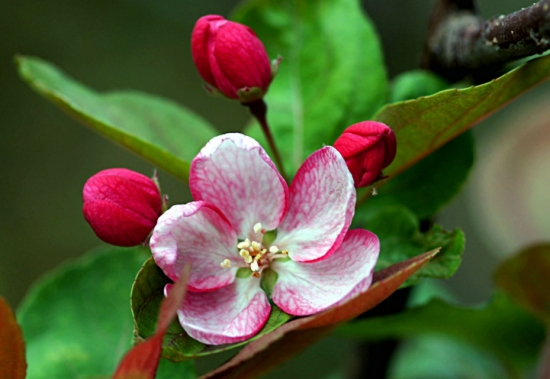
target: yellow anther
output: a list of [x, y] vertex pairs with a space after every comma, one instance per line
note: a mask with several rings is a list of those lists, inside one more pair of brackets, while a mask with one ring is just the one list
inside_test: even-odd
[[255, 272], [259, 271], [259, 266], [257, 262], [258, 261], [253, 261], [250, 266], [251, 270]]
[[261, 231], [262, 229], [262, 227], [261, 223], [256, 223], [253, 228], [254, 232], [257, 233]]
[[246, 263], [250, 263], [254, 260], [253, 259], [248, 251], [243, 249], [244, 250], [240, 250], [239, 255], [243, 258]]
[[243, 242], [240, 242], [237, 246], [238, 249], [246, 249], [250, 247], [250, 241], [247, 237]]
[[277, 246], [271, 246], [269, 249], [270, 253], [274, 254], [278, 252], [279, 252], [279, 250]]
[[223, 268], [230, 268], [231, 266], [231, 261], [228, 259], [226, 259], [220, 263], [220, 266]]
[[252, 249], [256, 251], [261, 251], [261, 246], [262, 248], [261, 244], [255, 241], [252, 241], [251, 244]]

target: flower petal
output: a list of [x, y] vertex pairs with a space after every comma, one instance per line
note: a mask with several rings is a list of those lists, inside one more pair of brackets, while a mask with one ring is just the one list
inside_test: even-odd
[[216, 86], [216, 81], [211, 71], [209, 60], [208, 42], [213, 39], [213, 35], [217, 34], [217, 27], [213, 31], [210, 25], [218, 23], [227, 22], [222, 16], [216, 15], [208, 15], [199, 18], [194, 27], [191, 39], [191, 44], [192, 56], [199, 73], [204, 80], [212, 86]]
[[353, 217], [356, 197], [353, 179], [342, 156], [333, 147], [327, 146], [313, 153], [303, 164], [298, 171], [290, 187], [288, 211], [278, 228], [278, 237], [273, 243], [280, 248], [288, 250], [292, 260], [302, 262], [315, 260], [331, 254], [339, 247], [348, 229]]
[[193, 197], [196, 201], [203, 200], [214, 205], [220, 209], [229, 220], [240, 238], [248, 238], [253, 232], [253, 226], [258, 223], [268, 230], [276, 228], [285, 212], [288, 199], [288, 186], [262, 147], [252, 138], [236, 133], [232, 133], [215, 137], [205, 146], [193, 161], [190, 170], [190, 187]]
[[[192, 269], [188, 284], [189, 291], [211, 291], [229, 285], [234, 281], [238, 267], [244, 266], [244, 262], [239, 256], [236, 249], [237, 237], [229, 222], [221, 212], [214, 206], [202, 201], [173, 206], [160, 217], [152, 235], [150, 245], [153, 257], [156, 263], [170, 279], [176, 281], [186, 262], [190, 264]], [[228, 258], [232, 264], [232, 268], [221, 268], [220, 263]]]
[[246, 26], [241, 24], [229, 21], [219, 28], [216, 40], [214, 55], [219, 68], [223, 73], [225, 77], [229, 78], [232, 86], [237, 89], [256, 86], [266, 91], [272, 79], [271, 63], [263, 43], [259, 40], [253, 30]]
[[[237, 278], [233, 284], [215, 291], [199, 293], [195, 292], [189, 292], [182, 306], [178, 311], [178, 317], [181, 325], [190, 336], [204, 343], [214, 345], [239, 342], [250, 338], [258, 333], [265, 324], [269, 316], [271, 308], [266, 295], [260, 287], [260, 280], [256, 278]], [[166, 285], [166, 292], [170, 290], [170, 285]]]
[[337, 303], [351, 294], [355, 295], [360, 291], [365, 292], [372, 282], [373, 272], [379, 254], [379, 241], [376, 235], [366, 230], [350, 230], [337, 251], [329, 257], [315, 262], [274, 261], [270, 267], [279, 275], [273, 290], [272, 299], [283, 311], [292, 315], [301, 316], [310, 315], [321, 311]]

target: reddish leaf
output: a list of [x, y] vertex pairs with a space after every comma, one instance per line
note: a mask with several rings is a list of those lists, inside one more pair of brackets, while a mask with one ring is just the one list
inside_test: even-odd
[[520, 304], [530, 310], [540, 318], [548, 325], [550, 325], [550, 293], [548, 289], [550, 285], [550, 244], [540, 244], [528, 248], [503, 262], [497, 269], [495, 273], [495, 280], [496, 284]]
[[20, 327], [15, 318], [11, 309], [4, 299], [0, 297], [0, 378], [5, 379], [24, 379], [26, 375], [26, 370], [27, 366], [25, 358], [25, 346]]
[[440, 247], [429, 252], [419, 255], [407, 260], [388, 267], [374, 274], [373, 283], [367, 292], [353, 298], [338, 306], [316, 315], [304, 319], [298, 329], [306, 329], [324, 326], [342, 322], [349, 320], [373, 308], [398, 289], [403, 282], [407, 279], [415, 272], [439, 253]]
[[115, 379], [129, 378], [135, 376], [142, 376], [145, 378], [150, 379], [155, 378], [159, 363], [162, 349], [162, 340], [164, 333], [159, 333], [144, 342], [132, 348], [123, 359], [113, 377]]
[[179, 279], [172, 288], [168, 296], [162, 303], [159, 313], [159, 318], [155, 335], [144, 342], [131, 349], [125, 356], [114, 374], [113, 379], [154, 379], [157, 371], [162, 350], [162, 341], [165, 333], [172, 320], [175, 316], [178, 308], [183, 302], [185, 296], [190, 270], [190, 266], [186, 264]]
[[440, 249], [436, 249], [389, 267], [376, 273], [371, 287], [364, 293], [322, 313], [316, 315], [294, 320], [244, 347], [235, 357], [217, 369], [202, 377], [202, 379], [224, 379], [229, 378], [250, 379], [258, 377], [300, 352], [319, 339], [332, 331], [336, 324], [353, 318], [377, 305], [398, 289], [403, 282], [437, 254]]

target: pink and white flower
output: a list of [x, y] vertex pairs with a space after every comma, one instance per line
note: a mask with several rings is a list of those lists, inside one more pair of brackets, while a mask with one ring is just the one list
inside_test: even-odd
[[178, 312], [179, 321], [188, 334], [203, 343], [212, 344], [234, 343], [250, 338], [260, 331], [269, 317], [271, 306], [260, 284], [265, 270], [272, 270], [278, 274], [270, 299], [286, 313], [297, 316], [310, 315], [326, 309], [347, 298], [365, 290], [370, 286], [379, 248], [378, 237], [366, 230], [348, 230], [354, 213], [356, 195], [353, 179], [342, 157], [334, 147], [327, 146], [313, 153], [301, 166], [289, 188], [264, 150], [255, 140], [240, 134], [225, 134], [212, 139], [193, 160], [190, 172], [190, 189], [195, 202], [172, 207], [160, 217], [152, 236], [150, 246], [156, 263], [174, 282], [187, 262], [192, 266], [186, 300]]

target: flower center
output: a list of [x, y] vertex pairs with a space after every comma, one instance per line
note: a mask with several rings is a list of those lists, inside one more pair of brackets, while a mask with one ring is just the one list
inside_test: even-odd
[[[257, 278], [261, 277], [262, 271], [267, 268], [274, 259], [285, 258], [289, 255], [287, 250], [281, 250], [276, 246], [263, 244], [263, 238], [266, 232], [260, 223], [256, 223], [253, 228], [255, 237], [252, 241], [248, 238], [237, 244], [237, 248], [241, 257], [252, 272], [252, 276]], [[220, 265], [224, 268], [228, 268], [231, 267], [231, 262], [229, 259], [225, 259]]]

